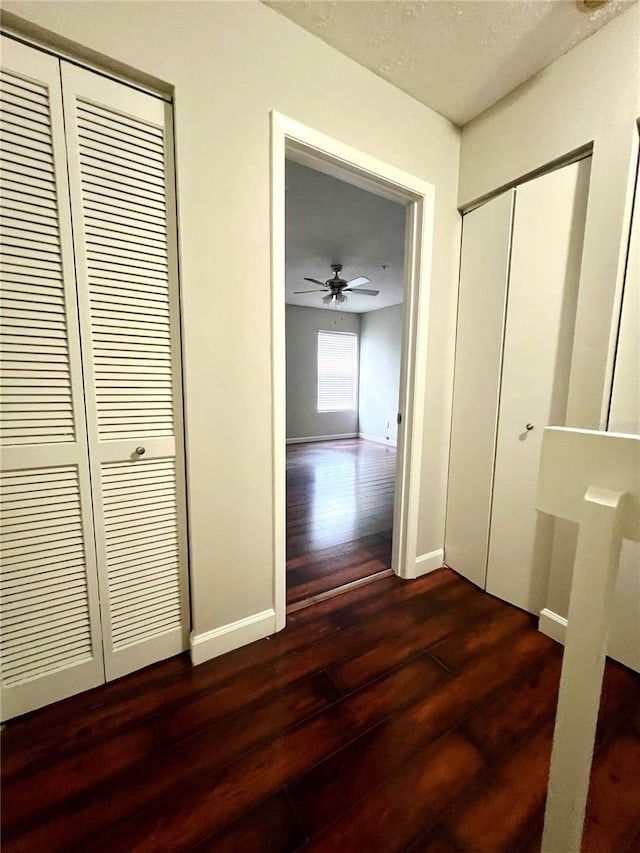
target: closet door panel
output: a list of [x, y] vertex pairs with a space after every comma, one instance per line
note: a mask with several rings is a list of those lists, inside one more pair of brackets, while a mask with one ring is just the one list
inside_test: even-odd
[[1, 655], [3, 719], [9, 718], [99, 684], [104, 680], [79, 339], [58, 60], [3, 37], [0, 85], [2, 143], [0, 169], [2, 240], [0, 302], [2, 321], [0, 445], [2, 449], [1, 497], [2, 623]]
[[458, 309], [455, 370], [444, 561], [458, 572], [483, 588], [485, 584], [498, 401], [514, 194], [513, 189], [464, 215]]
[[535, 511], [535, 500], [539, 457], [543, 428], [549, 425], [564, 425], [569, 371], [588, 188], [590, 161], [585, 159], [530, 181], [517, 189], [501, 388], [487, 579], [487, 591], [530, 612], [538, 614], [545, 601], [553, 530], [551, 518]]
[[178, 306], [170, 107], [161, 100], [63, 63], [63, 87], [82, 323], [90, 443], [107, 678], [113, 678], [154, 661], [183, 651], [187, 645], [186, 534]]

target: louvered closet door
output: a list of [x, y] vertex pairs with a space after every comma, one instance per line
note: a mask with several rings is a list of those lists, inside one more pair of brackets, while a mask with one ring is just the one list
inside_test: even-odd
[[3, 37], [0, 94], [1, 145], [0, 174], [2, 241], [1, 270], [2, 349], [0, 441], [2, 448], [1, 498], [1, 619], [2, 710], [3, 720], [91, 687], [104, 681], [82, 381], [58, 60]]
[[186, 649], [189, 625], [187, 597], [185, 504], [178, 306], [170, 106], [157, 98], [62, 62], [62, 75], [83, 349], [106, 672], [108, 680]]

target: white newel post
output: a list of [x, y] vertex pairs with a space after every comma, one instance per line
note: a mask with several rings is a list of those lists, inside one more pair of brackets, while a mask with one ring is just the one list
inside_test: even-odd
[[542, 849], [542, 853], [579, 853], [581, 844], [606, 652], [608, 630], [622, 538], [640, 539], [640, 437], [560, 428], [547, 428], [544, 435], [539, 475], [537, 507], [542, 511], [578, 522], [580, 526], [568, 616], [568, 621], [551, 762]]

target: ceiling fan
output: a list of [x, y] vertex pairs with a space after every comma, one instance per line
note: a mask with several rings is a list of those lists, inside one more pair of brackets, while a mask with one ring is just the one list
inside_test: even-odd
[[320, 293], [324, 291], [325, 295], [322, 300], [325, 305], [342, 303], [347, 300], [346, 293], [353, 293], [372, 296], [378, 295], [378, 290], [363, 289], [361, 285], [367, 284], [370, 280], [366, 277], [360, 276], [348, 281], [339, 277], [342, 270], [342, 264], [332, 264], [331, 269], [335, 275], [324, 282], [308, 277], [304, 277], [304, 280], [311, 282], [320, 286], [324, 290], [311, 290], [294, 292], [294, 295], [306, 293]]

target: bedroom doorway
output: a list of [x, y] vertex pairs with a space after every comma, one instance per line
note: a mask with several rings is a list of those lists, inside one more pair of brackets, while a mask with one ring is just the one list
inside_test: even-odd
[[403, 315], [406, 206], [289, 159], [285, 167], [285, 248], [287, 568], [287, 607], [291, 609], [391, 573], [392, 539]]
[[[286, 623], [287, 503], [287, 443], [286, 341], [285, 295], [286, 291], [285, 212], [285, 186], [287, 160], [403, 206], [405, 219], [404, 240], [402, 331], [397, 420], [397, 455], [393, 465], [393, 536], [390, 569], [402, 578], [415, 577], [417, 522], [425, 395], [426, 353], [434, 195], [434, 186], [274, 112], [272, 116], [272, 321], [273, 439], [273, 523], [275, 576], [274, 580], [276, 624], [278, 631]], [[320, 296], [330, 296], [330, 274], [323, 278], [310, 272], [308, 277], [324, 291]], [[351, 279], [340, 270], [328, 270], [344, 282], [345, 292]], [[337, 257], [331, 263], [343, 263]], [[356, 279], [361, 274], [353, 269]]]

